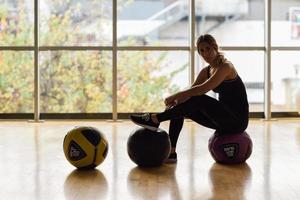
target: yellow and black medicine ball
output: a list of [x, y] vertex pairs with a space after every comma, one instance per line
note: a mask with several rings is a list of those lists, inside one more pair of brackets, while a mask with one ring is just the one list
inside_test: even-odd
[[69, 131], [66, 135], [64, 139], [63, 144], [64, 153], [67, 159], [71, 164], [80, 169], [90, 169], [94, 168], [103, 162], [107, 155], [108, 149], [108, 143], [103, 133], [102, 133], [97, 129], [93, 127], [83, 126], [78, 126]]

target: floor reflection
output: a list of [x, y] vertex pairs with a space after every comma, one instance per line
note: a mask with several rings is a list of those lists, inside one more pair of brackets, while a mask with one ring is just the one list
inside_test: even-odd
[[108, 191], [108, 184], [106, 179], [102, 172], [96, 169], [92, 170], [80, 170], [76, 169], [69, 174], [65, 181], [64, 186], [64, 192], [65, 198], [70, 200], [79, 199], [105, 199]]
[[296, 138], [298, 146], [300, 147], [300, 128], [297, 128], [296, 133]]
[[127, 185], [128, 189], [132, 196], [136, 199], [169, 199], [180, 200], [182, 199], [180, 193], [177, 182], [175, 173], [176, 169], [176, 165], [164, 165], [158, 168], [144, 168], [136, 167], [131, 170], [128, 175], [127, 180]]
[[[230, 166], [214, 163], [210, 169], [209, 174], [210, 181], [212, 186], [212, 197], [209, 199], [240, 199], [238, 200], [246, 199], [245, 195], [245, 191], [248, 185], [251, 181], [251, 176], [252, 174], [251, 169], [247, 163], [246, 163], [239, 165], [230, 165]], [[235, 191], [233, 192], [227, 193], [229, 192], [227, 191]]]

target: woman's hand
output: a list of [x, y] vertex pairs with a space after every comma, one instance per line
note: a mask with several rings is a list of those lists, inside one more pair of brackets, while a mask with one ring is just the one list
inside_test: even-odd
[[169, 109], [176, 105], [177, 103], [175, 96], [177, 94], [173, 94], [175, 95], [172, 95], [166, 98], [164, 101], [166, 108], [167, 109]]
[[184, 102], [188, 99], [189, 99], [189, 98], [184, 91], [180, 92], [179, 92], [166, 98], [164, 102], [165, 102], [166, 108], [168, 109], [176, 105]]
[[175, 101], [177, 105], [178, 104], [185, 102], [187, 99], [191, 98], [187, 95], [187, 92], [186, 91], [182, 91], [182, 92], [177, 93], [175, 97]]

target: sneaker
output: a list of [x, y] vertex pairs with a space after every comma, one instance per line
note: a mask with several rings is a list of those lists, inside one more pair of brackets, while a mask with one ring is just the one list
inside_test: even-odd
[[152, 121], [150, 113], [144, 113], [146, 114], [134, 115], [130, 115], [130, 119], [136, 124], [141, 126], [145, 128], [153, 131], [157, 131], [159, 126], [159, 123], [155, 123]]
[[168, 158], [163, 162], [169, 164], [176, 163], [177, 163], [177, 153], [175, 152], [176, 153], [171, 153]]

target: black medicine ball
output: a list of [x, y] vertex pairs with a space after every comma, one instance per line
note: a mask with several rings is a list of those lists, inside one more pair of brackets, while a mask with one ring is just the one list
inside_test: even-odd
[[170, 141], [169, 136], [164, 130], [160, 129], [157, 131], [152, 131], [148, 129], [142, 128], [138, 128], [132, 132], [128, 139], [127, 144], [127, 151], [129, 156], [134, 163], [141, 167], [156, 167], [162, 165], [164, 161], [169, 155], [171, 149], [171, 145]]

